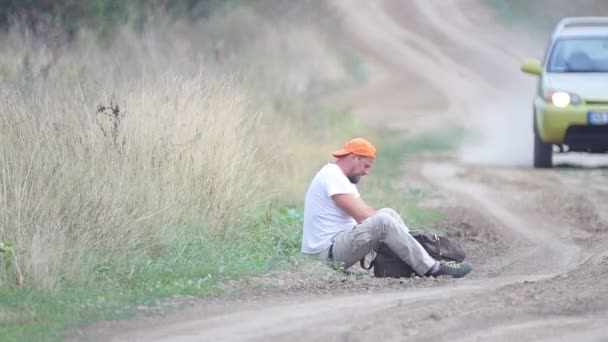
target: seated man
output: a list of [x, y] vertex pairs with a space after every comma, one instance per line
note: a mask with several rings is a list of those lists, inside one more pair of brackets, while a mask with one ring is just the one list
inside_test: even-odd
[[334, 163], [326, 163], [314, 177], [305, 198], [302, 253], [316, 255], [326, 262], [342, 264], [347, 269], [366, 256], [369, 252], [378, 248], [382, 241], [420, 275], [435, 276], [447, 275], [457, 278], [463, 277], [471, 271], [472, 265], [468, 262], [459, 263], [435, 261], [418, 242], [410, 235], [407, 227], [399, 215], [392, 209], [373, 210], [361, 198], [356, 185], [372, 166], [376, 156], [376, 148], [368, 141], [362, 138], [356, 138], [347, 142], [343, 148], [332, 154], [338, 160]]

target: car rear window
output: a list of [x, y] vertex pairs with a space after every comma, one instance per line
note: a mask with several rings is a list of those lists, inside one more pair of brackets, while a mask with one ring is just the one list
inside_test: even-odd
[[547, 65], [547, 72], [559, 72], [563, 73], [572, 72], [608, 72], [608, 37], [578, 38], [561, 38], [554, 43]]

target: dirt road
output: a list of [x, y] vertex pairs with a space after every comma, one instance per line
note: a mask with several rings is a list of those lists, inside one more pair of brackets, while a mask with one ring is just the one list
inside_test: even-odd
[[186, 341], [315, 341], [322, 340], [363, 341], [441, 340], [460, 341], [608, 341], [608, 176], [605, 169], [589, 166], [608, 165], [605, 158], [574, 156], [557, 158], [558, 163], [578, 164], [576, 168], [530, 169], [532, 140], [530, 110], [534, 81], [517, 71], [521, 57], [540, 56], [544, 44], [521, 32], [501, 27], [494, 13], [477, 0], [398, 0], [358, 1], [355, 7], [350, 0], [338, 0], [334, 3], [343, 14], [356, 46], [361, 50], [373, 71], [369, 85], [334, 100], [350, 104], [358, 115], [373, 124], [391, 125], [413, 132], [465, 126], [471, 131], [480, 130], [478, 137], [466, 141], [457, 155], [432, 155], [407, 159], [408, 175], [403, 187], [412, 185], [434, 195], [423, 204], [446, 212], [446, 218], [438, 224], [464, 243], [476, 268], [469, 278], [458, 280], [371, 280], [353, 290], [336, 290], [331, 283], [325, 291], [302, 291], [297, 295], [282, 295], [230, 302], [212, 302], [166, 317], [97, 326], [92, 333], [99, 340]]

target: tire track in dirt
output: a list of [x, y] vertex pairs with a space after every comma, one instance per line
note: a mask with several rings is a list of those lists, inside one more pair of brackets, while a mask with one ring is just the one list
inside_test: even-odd
[[458, 194], [473, 205], [477, 206], [477, 210], [487, 213], [500, 222], [502, 227], [509, 230], [509, 234], [513, 240], [522, 240], [528, 243], [528, 250], [509, 255], [502, 255], [501, 259], [512, 268], [511, 272], [519, 274], [537, 274], [540, 269], [548, 275], [558, 274], [570, 270], [582, 261], [580, 248], [576, 243], [565, 241], [556, 236], [554, 229], [548, 230], [542, 216], [537, 218], [532, 218], [505, 206], [496, 195], [491, 192], [487, 185], [461, 180], [456, 175], [464, 170], [454, 165], [433, 163], [424, 165], [423, 172], [431, 181], [441, 188]]
[[[490, 227], [484, 226], [485, 220], [472, 218], [466, 228], [476, 230], [499, 229], [508, 241], [508, 248], [493, 260], [486, 260], [483, 264], [491, 264], [497, 274], [482, 273], [471, 278], [481, 288], [477, 291], [454, 292], [450, 296], [412, 303], [406, 308], [394, 306], [391, 311], [391, 318], [385, 321], [369, 318], [372, 323], [361, 327], [354, 326], [346, 341], [366, 341], [380, 336], [387, 341], [399, 341], [405, 338], [409, 341], [448, 340], [465, 341], [476, 340], [511, 341], [515, 338], [522, 340], [557, 341], [567, 340], [598, 341], [607, 336], [605, 324], [608, 320], [608, 288], [605, 274], [608, 270], [606, 231], [608, 222], [602, 212], [608, 211], [608, 204], [601, 200], [608, 197], [608, 192], [602, 189], [591, 192], [573, 186], [570, 178], [554, 172], [519, 169], [503, 169], [457, 165], [452, 161], [437, 161], [432, 156], [412, 163], [416, 172], [412, 175], [425, 190], [440, 189], [445, 199], [432, 202], [439, 206], [449, 206], [493, 218], [496, 223]], [[561, 211], [555, 203], [565, 203], [574, 196], [584, 196], [586, 201], [573, 206], [571, 210]], [[458, 214], [448, 220], [448, 226], [458, 226]], [[552, 198], [555, 202], [536, 202], [537, 198]], [[552, 210], [542, 210], [546, 203], [553, 205]], [[597, 172], [591, 171], [591, 177], [600, 176]], [[601, 203], [590, 207], [588, 203]], [[594, 235], [586, 234], [590, 229]]]

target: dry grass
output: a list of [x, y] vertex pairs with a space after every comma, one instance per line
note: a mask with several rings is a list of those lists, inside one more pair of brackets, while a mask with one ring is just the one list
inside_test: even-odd
[[[141, 35], [125, 30], [114, 43], [102, 48], [86, 33], [66, 50], [52, 49], [18, 32], [2, 37], [0, 99], [0, 241], [11, 241], [27, 285], [52, 291], [61, 289], [62, 282], [85, 282], [98, 266], [115, 263], [127, 256], [149, 256], [166, 246], [206, 233], [227, 237], [244, 226], [252, 211], [270, 199], [300, 197], [310, 174], [326, 156], [317, 151], [331, 151], [337, 140], [311, 124], [310, 110], [301, 99], [313, 87], [324, 82], [340, 80], [339, 64], [314, 29], [305, 26], [283, 30], [269, 26], [260, 28], [261, 39], [247, 44], [233, 43], [237, 48], [225, 48], [218, 37], [231, 37], [219, 23], [231, 23], [232, 27], [244, 27], [255, 18], [255, 14], [237, 11], [228, 19], [193, 28], [183, 24], [160, 21], [156, 28]], [[0, 286], [15, 282], [14, 268], [0, 269]]]
[[2, 187], [0, 236], [13, 242], [24, 253], [19, 257], [31, 281], [51, 287], [60, 269], [74, 262], [73, 273], [83, 272], [78, 261], [91, 251], [99, 251], [111, 256], [117, 250], [145, 249], [157, 244], [171, 243], [184, 233], [176, 230], [183, 215], [194, 215], [202, 222], [193, 230], [214, 229], [226, 235], [246, 213], [246, 204], [250, 202], [260, 180], [255, 170], [255, 121], [260, 117], [248, 111], [241, 94], [235, 92], [226, 81], [201, 74], [187, 80], [172, 76], [162, 76], [119, 91], [122, 99], [114, 110], [117, 116], [108, 116], [78, 95], [78, 90], [44, 82], [30, 89], [27, 94], [3, 91], [0, 107], [2, 138]]

